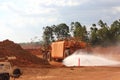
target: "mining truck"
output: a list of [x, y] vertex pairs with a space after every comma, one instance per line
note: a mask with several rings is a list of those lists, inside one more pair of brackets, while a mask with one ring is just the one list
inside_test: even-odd
[[47, 50], [46, 51], [47, 54], [46, 55], [47, 57], [45, 58], [49, 61], [56, 60], [62, 60], [76, 51], [76, 50], [81, 49], [85, 49], [87, 45], [88, 44], [82, 41], [72, 40], [63, 40], [65, 41], [60, 41], [52, 42], [51, 44], [51, 48]]
[[21, 73], [22, 74], [20, 69], [17, 67], [12, 66], [12, 64], [8, 61], [7, 60], [5, 61], [2, 60], [2, 62], [0, 57], [0, 59], [0, 80], [10, 80], [10, 77], [15, 78], [13, 79], [20, 77]]

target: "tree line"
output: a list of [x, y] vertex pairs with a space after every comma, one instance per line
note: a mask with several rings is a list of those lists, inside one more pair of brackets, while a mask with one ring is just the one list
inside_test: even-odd
[[115, 20], [111, 25], [107, 25], [107, 23], [106, 23], [101, 20], [99, 20], [97, 24], [92, 24], [92, 26], [91, 26], [89, 31], [86, 30], [87, 26], [83, 25], [82, 26], [80, 22], [71, 22], [71, 24], [69, 27], [67, 24], [63, 23], [61, 23], [57, 25], [55, 25], [43, 27], [43, 37], [44, 45], [48, 45], [52, 42], [56, 40], [63, 40], [67, 38], [67, 39], [73, 37], [78, 40], [84, 41], [89, 43], [94, 46], [99, 45], [106, 46], [116, 44], [119, 42], [120, 42], [120, 20]]

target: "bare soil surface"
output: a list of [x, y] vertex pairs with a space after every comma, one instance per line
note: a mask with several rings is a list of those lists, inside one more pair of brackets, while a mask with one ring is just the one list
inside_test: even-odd
[[118, 67], [71, 67], [67, 68], [65, 67], [56, 67], [52, 68], [54, 67], [47, 68], [33, 67], [35, 68], [31, 67], [32, 68], [25, 67], [20, 68], [23, 70], [23, 75], [19, 78], [15, 80], [120, 80], [120, 68]]
[[[49, 63], [53, 66], [45, 67], [36, 67], [38, 66], [32, 67], [21, 67], [21, 68], [23, 72], [23, 75], [19, 78], [15, 80], [120, 80], [120, 66], [116, 65], [117, 66], [103, 67], [96, 67], [98, 66], [90, 67], [91, 66], [85, 67], [66, 67], [60, 62], [56, 62], [53, 61]], [[119, 62], [120, 58], [120, 46], [118, 47], [111, 47], [105, 48], [99, 47], [93, 48], [93, 51], [92, 49], [94, 55], [98, 55], [106, 57], [111, 59], [118, 60]], [[39, 57], [41, 57], [40, 55]]]

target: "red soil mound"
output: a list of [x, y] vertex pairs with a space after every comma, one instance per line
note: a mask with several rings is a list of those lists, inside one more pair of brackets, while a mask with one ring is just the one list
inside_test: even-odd
[[14, 43], [14, 42], [7, 40], [0, 42], [0, 57], [13, 56], [17, 57], [16, 58], [16, 60], [11, 61], [14, 63], [12, 64], [19, 65], [28, 65], [28, 66], [32, 64], [38, 64], [42, 65], [49, 64], [48, 62], [43, 60], [44, 59], [39, 58], [34, 55], [23, 49], [22, 49], [20, 45]]
[[35, 55], [42, 55], [42, 51], [40, 47], [39, 49], [24, 49]]

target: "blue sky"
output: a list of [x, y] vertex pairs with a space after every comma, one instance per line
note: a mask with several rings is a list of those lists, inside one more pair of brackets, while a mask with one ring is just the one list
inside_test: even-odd
[[56, 25], [61, 23], [65, 23], [69, 26], [71, 22], [79, 21], [82, 25], [86, 25], [89, 28], [91, 24], [96, 23], [101, 19], [106, 22], [110, 25], [114, 20], [116, 20], [120, 19], [120, 0], [0, 0], [0, 41], [7, 39], [9, 39], [15, 42], [24, 42], [37, 41], [41, 40], [42, 38], [43, 27], [48, 26], [46, 25], [50, 26], [54, 24]]

